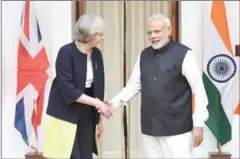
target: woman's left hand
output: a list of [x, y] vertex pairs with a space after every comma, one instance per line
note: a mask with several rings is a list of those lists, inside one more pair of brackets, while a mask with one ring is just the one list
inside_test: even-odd
[[103, 135], [104, 131], [103, 118], [102, 116], [101, 118], [98, 125], [98, 138], [99, 138]]

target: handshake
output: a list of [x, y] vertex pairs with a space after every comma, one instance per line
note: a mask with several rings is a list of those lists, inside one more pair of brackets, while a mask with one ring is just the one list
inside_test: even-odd
[[113, 116], [113, 113], [115, 109], [114, 105], [109, 101], [100, 101], [98, 98], [97, 101], [97, 105], [96, 107], [99, 113], [100, 113], [108, 119]]

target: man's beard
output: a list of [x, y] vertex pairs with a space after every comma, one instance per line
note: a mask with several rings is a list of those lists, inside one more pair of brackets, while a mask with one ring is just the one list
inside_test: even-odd
[[156, 43], [158, 44], [151, 44], [154, 49], [160, 49], [166, 45], [169, 41], [168, 39], [167, 41]]
[[154, 49], [158, 49], [162, 48], [165, 44], [166, 43], [160, 43], [156, 44], [152, 44], [152, 46]]

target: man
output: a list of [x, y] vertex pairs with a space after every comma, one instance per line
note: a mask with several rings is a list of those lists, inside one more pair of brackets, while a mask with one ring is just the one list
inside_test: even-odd
[[[108, 103], [117, 108], [126, 104], [126, 103], [140, 92], [141, 92], [141, 124], [144, 153], [146, 158], [192, 158], [192, 148], [200, 145], [203, 139], [203, 126], [208, 117], [208, 112], [206, 108], [208, 101], [202, 81], [201, 72], [198, 67], [193, 51], [187, 47], [173, 40], [170, 35], [172, 30], [170, 21], [166, 16], [159, 14], [152, 16], [148, 21], [148, 37], [151, 43], [151, 46], [147, 47], [140, 53], [132, 73], [125, 88]], [[195, 98], [195, 107], [194, 114], [192, 114], [192, 94]]]

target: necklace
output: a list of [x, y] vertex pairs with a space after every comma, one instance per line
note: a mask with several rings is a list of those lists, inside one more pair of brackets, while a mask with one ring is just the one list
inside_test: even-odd
[[92, 53], [92, 48], [89, 53], [87, 53], [83, 51], [82, 50], [79, 44], [79, 42], [78, 44], [76, 40], [75, 43], [79, 51], [83, 53], [86, 53], [88, 58], [89, 59]]

